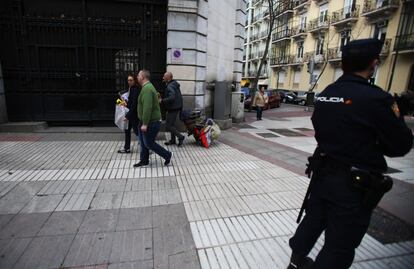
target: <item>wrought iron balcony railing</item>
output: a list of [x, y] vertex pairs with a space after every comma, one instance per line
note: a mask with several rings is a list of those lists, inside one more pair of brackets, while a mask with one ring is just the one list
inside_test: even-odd
[[360, 8], [359, 4], [354, 7], [353, 6], [349, 6], [334, 12], [333, 13], [331, 17], [331, 23], [333, 26], [337, 26], [342, 24], [346, 24], [352, 21], [354, 21], [358, 20]]
[[305, 60], [303, 53], [302, 55], [298, 55], [297, 54], [293, 55], [290, 55], [289, 58], [289, 64], [292, 65], [300, 65], [304, 63], [304, 58]]
[[339, 46], [334, 48], [329, 48], [328, 51], [328, 61], [340, 61], [342, 56], [342, 52]]
[[408, 34], [400, 35], [396, 37], [396, 40], [394, 48], [396, 50], [414, 50], [414, 33], [410, 33]]
[[380, 16], [385, 14], [386, 12], [388, 16], [390, 12], [397, 10], [400, 4], [400, 0], [385, 0], [381, 1], [375, 0], [365, 0], [362, 12], [362, 15], [367, 16]]
[[272, 57], [270, 60], [270, 65], [273, 66], [287, 65], [289, 62], [289, 55], [282, 55], [284, 56], [280, 56]]
[[272, 37], [272, 41], [275, 42], [276, 42], [282, 39], [286, 38], [290, 38], [292, 34], [292, 29], [287, 29], [283, 30], [273, 34]]
[[330, 19], [328, 15], [327, 15], [323, 17], [319, 17], [308, 22], [308, 31], [311, 32], [315, 32], [321, 30], [325, 30], [329, 28], [329, 19]]

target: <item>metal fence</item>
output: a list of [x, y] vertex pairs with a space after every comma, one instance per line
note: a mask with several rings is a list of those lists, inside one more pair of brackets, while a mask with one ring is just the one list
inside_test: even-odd
[[149, 2], [141, 0], [129, 1], [79, 1], [75, 3], [69, 0], [56, 1], [54, 5], [45, 0], [34, 1], [24, 0], [5, 0], [0, 11], [0, 38], [7, 41], [0, 44], [0, 55], [3, 67], [9, 119], [13, 121], [32, 120], [59, 121], [108, 121], [113, 119], [114, 103], [117, 91], [127, 88], [126, 77], [128, 73], [136, 72], [143, 67], [148, 69], [152, 72], [154, 84], [161, 87], [161, 79], [166, 63], [166, 27], [167, 9], [165, 1], [158, 0]]

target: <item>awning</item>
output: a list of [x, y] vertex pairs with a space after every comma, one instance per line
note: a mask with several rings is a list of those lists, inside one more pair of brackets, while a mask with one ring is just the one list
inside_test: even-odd
[[268, 79], [263, 79], [258, 81], [258, 85], [268, 85]]
[[240, 86], [243, 87], [248, 87], [250, 83], [250, 80], [246, 79], [242, 79], [240, 82]]

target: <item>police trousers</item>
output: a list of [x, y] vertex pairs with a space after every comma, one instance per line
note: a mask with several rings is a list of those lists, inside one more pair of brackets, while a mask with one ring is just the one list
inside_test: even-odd
[[316, 258], [313, 269], [342, 269], [349, 268], [352, 264], [355, 254], [355, 250], [360, 244], [368, 228], [372, 211], [363, 207], [361, 202], [363, 197], [363, 192], [352, 188], [349, 183], [349, 171], [345, 169], [341, 169], [328, 163], [324, 163], [321, 168], [315, 176], [313, 185], [306, 209], [306, 214], [298, 227], [294, 236], [290, 239], [289, 244], [292, 249], [293, 253], [303, 256], [307, 256], [310, 252], [323, 231], [325, 232], [325, 243]]

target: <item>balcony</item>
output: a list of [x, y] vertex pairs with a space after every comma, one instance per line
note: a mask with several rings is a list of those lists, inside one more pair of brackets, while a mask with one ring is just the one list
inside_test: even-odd
[[292, 1], [286, 1], [279, 4], [277, 4], [274, 14], [275, 14], [275, 19], [277, 19], [283, 15], [288, 14], [293, 14], [293, 8], [294, 6]]
[[324, 63], [325, 61], [325, 55], [322, 53], [317, 53], [316, 55], [314, 51], [311, 52], [309, 52], [305, 53], [305, 61], [311, 61], [309, 60], [313, 59], [315, 65], [320, 65]]
[[298, 66], [303, 65], [304, 61], [304, 59], [303, 55], [299, 56], [300, 55], [290, 55], [289, 58], [289, 65], [292, 66]]
[[276, 67], [285, 66], [289, 64], [289, 55], [283, 55], [285, 56], [272, 57], [270, 60], [270, 66], [272, 67]]
[[327, 16], [323, 18], [320, 17], [312, 20], [311, 20], [308, 25], [308, 32], [314, 34], [325, 33], [329, 28], [329, 17]]
[[272, 42], [274, 43], [279, 42], [285, 40], [289, 40], [290, 42], [290, 38], [292, 34], [292, 29], [285, 29], [285, 30], [275, 33], [272, 36]]
[[250, 42], [253, 42], [257, 40], [258, 38], [258, 33], [255, 33], [251, 35], [250, 38]]
[[343, 28], [350, 27], [357, 22], [359, 16], [360, 6], [358, 5], [354, 7], [350, 6], [346, 7], [333, 13], [331, 17], [331, 25], [336, 27], [337, 28]]
[[406, 34], [397, 36], [394, 48], [396, 50], [402, 51], [405, 50], [414, 50], [414, 33], [409, 33], [411, 34]]
[[247, 73], [247, 78], [254, 78], [256, 76], [256, 72], [251, 70], [250, 69]]
[[249, 60], [254, 60], [258, 58], [258, 53], [256, 52], [252, 52], [254, 53], [250, 53], [249, 56]]
[[362, 12], [362, 16], [366, 17], [372, 21], [376, 21], [380, 19], [385, 19], [389, 17], [391, 15], [399, 8], [400, 2], [399, 0], [385, 0], [381, 1], [375, 0], [365, 0]]
[[298, 41], [304, 40], [307, 37], [306, 24], [302, 24], [304, 25], [298, 25], [292, 28], [291, 35], [292, 38]]
[[329, 48], [328, 51], [328, 62], [334, 65], [339, 65], [341, 63], [342, 57], [342, 52], [339, 46], [334, 48]]
[[252, 6], [254, 6], [260, 2], [262, 2], [262, 0], [253, 0], [252, 2]]
[[262, 59], [261, 58], [263, 57], [264, 53], [264, 51], [259, 51], [258, 54], [258, 58]]
[[329, 0], [313, 0], [316, 4], [321, 5], [329, 2]]
[[260, 31], [258, 38], [261, 39], [266, 38], [268, 35], [268, 31], [262, 31], [261, 33]]
[[310, 0], [295, 0], [293, 3], [293, 10], [299, 14], [300, 14], [308, 10], [309, 6], [310, 6], [311, 2]]

